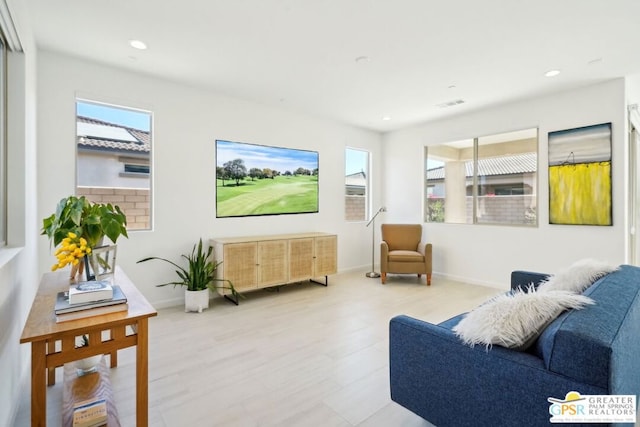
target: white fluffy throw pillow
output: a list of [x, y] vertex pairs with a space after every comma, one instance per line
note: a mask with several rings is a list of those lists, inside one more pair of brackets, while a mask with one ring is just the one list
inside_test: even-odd
[[605, 262], [593, 259], [584, 259], [578, 261], [542, 282], [538, 288], [539, 291], [544, 292], [552, 290], [561, 290], [570, 291], [576, 293], [581, 293], [593, 284], [598, 279], [618, 269], [618, 266], [611, 265]]
[[495, 344], [505, 347], [520, 350], [524, 350], [529, 347], [546, 327], [566, 309], [577, 309], [594, 302], [590, 298], [565, 291], [555, 291], [537, 292], [532, 287], [526, 291], [519, 290], [497, 296], [486, 302], [467, 314], [453, 329], [456, 335], [466, 344], [472, 346], [480, 343], [488, 348]]

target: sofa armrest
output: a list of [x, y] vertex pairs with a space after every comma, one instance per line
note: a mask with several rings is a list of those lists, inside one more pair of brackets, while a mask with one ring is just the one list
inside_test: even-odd
[[391, 318], [389, 334], [389, 359], [391, 399], [438, 426], [475, 426], [482, 425], [503, 426], [526, 425], [547, 425], [550, 418], [548, 397], [564, 397], [568, 391], [577, 390], [585, 394], [596, 394], [605, 393], [603, 389], [578, 382], [545, 369], [543, 360], [531, 354], [494, 346], [489, 351], [483, 346], [468, 347], [461, 342], [450, 329], [402, 315]]
[[540, 273], [520, 270], [516, 270], [511, 273], [511, 289], [514, 290], [521, 287], [524, 291], [528, 288], [530, 284], [534, 284], [536, 289], [543, 281], [547, 279], [551, 275], [544, 273]]

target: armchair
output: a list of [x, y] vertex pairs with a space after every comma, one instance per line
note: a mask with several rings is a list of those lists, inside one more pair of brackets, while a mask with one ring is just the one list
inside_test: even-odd
[[422, 235], [422, 226], [419, 224], [384, 224], [381, 226], [382, 232], [382, 238], [380, 255], [381, 257], [381, 280], [382, 284], [386, 284], [387, 273], [402, 274], [408, 274], [415, 273], [420, 278], [422, 274], [426, 274], [426, 279], [427, 285], [431, 285], [432, 267], [432, 244], [428, 243], [421, 245]]

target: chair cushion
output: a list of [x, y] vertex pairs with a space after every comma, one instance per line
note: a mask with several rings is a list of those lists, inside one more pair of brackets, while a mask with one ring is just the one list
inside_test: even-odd
[[389, 252], [388, 257], [389, 262], [424, 262], [424, 255], [419, 252], [415, 251], [403, 250], [395, 250]]

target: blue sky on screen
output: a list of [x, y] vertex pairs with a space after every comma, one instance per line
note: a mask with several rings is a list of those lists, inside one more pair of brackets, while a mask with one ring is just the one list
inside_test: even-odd
[[311, 151], [256, 145], [252, 144], [231, 142], [230, 141], [216, 140], [217, 166], [222, 166], [226, 162], [240, 158], [244, 160], [245, 167], [249, 170], [253, 168], [263, 169], [268, 168], [284, 173], [286, 171], [292, 172], [301, 167], [312, 171], [318, 167], [318, 153]]
[[139, 111], [99, 104], [77, 101], [77, 115], [96, 119], [111, 123], [149, 132], [151, 123], [151, 114], [147, 112], [143, 112]]

